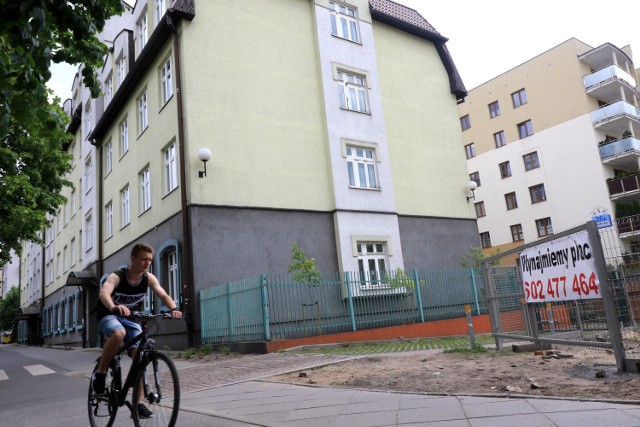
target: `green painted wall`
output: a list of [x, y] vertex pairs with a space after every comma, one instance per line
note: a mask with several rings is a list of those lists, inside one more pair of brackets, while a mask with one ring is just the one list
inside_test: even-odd
[[462, 139], [459, 123], [455, 97], [450, 91], [448, 76], [434, 45], [427, 41], [374, 21], [374, 35], [387, 138], [391, 163], [397, 211], [402, 215], [421, 215], [470, 218], [472, 211], [466, 199], [469, 179], [461, 143]]
[[[190, 189], [190, 203], [244, 206], [328, 210], [334, 207], [329, 160], [314, 16], [314, 3], [297, 0], [265, 1], [231, 0], [217, 0], [204, 3], [198, 8], [196, 20], [182, 23], [182, 62], [185, 104], [189, 177], [193, 178]], [[207, 178], [197, 179], [197, 171], [203, 168], [196, 154], [201, 147], [208, 147], [214, 155], [207, 165]]]

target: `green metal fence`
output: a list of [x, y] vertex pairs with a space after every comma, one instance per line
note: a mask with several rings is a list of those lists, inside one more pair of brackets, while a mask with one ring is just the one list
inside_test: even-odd
[[445, 319], [465, 317], [464, 305], [471, 304], [473, 314], [487, 313], [482, 274], [472, 269], [459, 268], [444, 270], [417, 270], [388, 272], [381, 277], [372, 277], [359, 272], [324, 274], [316, 281], [309, 283], [296, 282], [290, 274], [262, 275], [205, 289], [200, 292], [200, 306], [203, 343], [253, 342], [289, 339]]

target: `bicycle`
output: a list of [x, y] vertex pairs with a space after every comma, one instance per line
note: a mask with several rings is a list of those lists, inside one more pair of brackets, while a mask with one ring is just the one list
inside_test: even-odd
[[[175, 425], [179, 410], [180, 396], [179, 378], [174, 364], [170, 358], [157, 350], [155, 342], [148, 334], [148, 329], [159, 318], [172, 318], [171, 314], [166, 313], [154, 314], [147, 314], [133, 311], [130, 318], [142, 325], [142, 332], [122, 345], [113, 359], [110, 363], [107, 371], [105, 393], [100, 395], [95, 395], [90, 382], [88, 397], [88, 413], [91, 427], [109, 427], [113, 425], [119, 407], [126, 405], [131, 412], [131, 417], [136, 427], [153, 426], [164, 426], [171, 427]], [[122, 381], [121, 365], [120, 361], [123, 354], [130, 349], [137, 340], [141, 340], [137, 350], [123, 385]], [[143, 403], [149, 407], [153, 414], [151, 418], [144, 419], [139, 416], [137, 408], [139, 403]], [[130, 388], [132, 388], [131, 403], [127, 399]], [[98, 358], [91, 379], [97, 368], [100, 358]]]

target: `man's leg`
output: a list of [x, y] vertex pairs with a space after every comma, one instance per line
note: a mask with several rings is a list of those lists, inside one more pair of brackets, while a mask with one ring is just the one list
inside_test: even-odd
[[122, 344], [126, 333], [124, 328], [113, 331], [105, 343], [103, 347], [102, 355], [100, 361], [97, 372], [102, 374], [106, 373], [109, 364], [116, 354], [117, 354], [118, 350]]

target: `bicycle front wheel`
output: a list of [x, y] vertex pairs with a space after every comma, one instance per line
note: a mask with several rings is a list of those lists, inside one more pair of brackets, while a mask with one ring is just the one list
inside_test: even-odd
[[[169, 357], [162, 353], [153, 353], [148, 356], [149, 362], [142, 367], [134, 383], [132, 399], [132, 413], [135, 425], [142, 427], [154, 426], [171, 427], [175, 425], [179, 411], [180, 395], [179, 379], [175, 366]], [[147, 409], [139, 408], [140, 403]]]
[[[115, 376], [115, 370], [112, 362], [108, 368], [106, 376], [106, 385], [104, 395], [95, 395], [93, 391], [92, 385], [90, 380], [88, 396], [88, 414], [91, 427], [111, 427], [114, 422], [118, 408], [115, 395], [116, 391], [113, 387]], [[97, 362], [92, 374], [91, 379], [93, 379], [93, 376], [98, 366]]]

